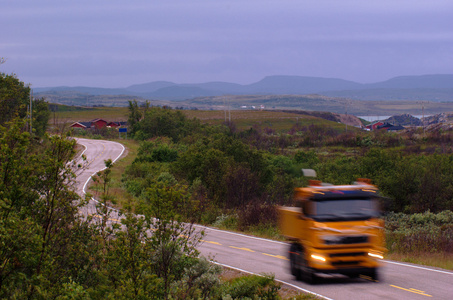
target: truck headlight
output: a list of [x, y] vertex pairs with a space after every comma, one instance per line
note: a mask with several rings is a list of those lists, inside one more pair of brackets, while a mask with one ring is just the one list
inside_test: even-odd
[[372, 251], [368, 253], [369, 256], [375, 258], [382, 259], [384, 258], [382, 253], [380, 252], [374, 251]]
[[311, 254], [311, 257], [312, 259], [324, 262], [326, 262], [326, 258], [324, 258], [324, 257], [317, 254]]

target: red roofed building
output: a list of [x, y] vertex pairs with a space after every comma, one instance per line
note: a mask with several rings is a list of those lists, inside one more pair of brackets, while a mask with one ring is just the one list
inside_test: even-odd
[[370, 130], [375, 130], [379, 128], [377, 127], [384, 125], [384, 123], [380, 121], [376, 121], [376, 122], [370, 124], [365, 127]]
[[90, 122], [92, 127], [95, 127], [96, 129], [100, 129], [107, 126], [108, 122], [106, 120], [102, 119], [98, 118], [100, 119], [95, 119], [91, 121]]
[[95, 119], [88, 122], [75, 122], [69, 126], [72, 128], [77, 128], [94, 130], [98, 130], [107, 127], [114, 128], [125, 127], [127, 126], [127, 122], [121, 121], [113, 121], [109, 122], [103, 119], [99, 118]]
[[91, 128], [91, 122], [77, 122], [73, 123], [70, 127], [74, 128], [78, 128], [87, 129]]
[[116, 121], [112, 121], [108, 123], [107, 126], [110, 127], [115, 128], [125, 126], [127, 125], [127, 122], [122, 122], [122, 121], [120, 122]]

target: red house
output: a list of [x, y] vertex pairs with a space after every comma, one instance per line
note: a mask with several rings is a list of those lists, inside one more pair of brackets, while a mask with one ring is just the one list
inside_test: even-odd
[[114, 128], [123, 127], [127, 126], [127, 122], [122, 121], [118, 122], [114, 121], [108, 122], [103, 119], [99, 118], [88, 122], [77, 122], [73, 123], [70, 127], [74, 128], [91, 129], [100, 129], [106, 127], [110, 127]]
[[380, 126], [384, 125], [384, 123], [380, 121], [376, 121], [376, 122], [370, 124], [365, 127], [370, 130], [375, 130]]
[[378, 127], [377, 129], [382, 130], [393, 131], [397, 131], [405, 129], [403, 126], [398, 125], [394, 125], [387, 123], [386, 123], [383, 125]]
[[116, 128], [120, 126], [119, 122], [116, 122], [112, 121], [108, 123], [107, 126], [108, 127]]
[[70, 127], [74, 128], [78, 128], [87, 129], [91, 128], [91, 122], [77, 122], [73, 123]]
[[127, 126], [127, 122], [121, 121], [112, 121], [107, 124], [108, 128], [109, 127], [115, 128]]
[[89, 129], [91, 128], [100, 129], [106, 126], [107, 126], [108, 122], [106, 120], [100, 119], [94, 119], [94, 120], [87, 122], [77, 122], [73, 123], [70, 127], [75, 128]]
[[95, 119], [91, 121], [90, 122], [92, 127], [95, 127], [96, 129], [100, 129], [107, 126], [108, 122], [106, 120], [98, 118], [99, 119]]

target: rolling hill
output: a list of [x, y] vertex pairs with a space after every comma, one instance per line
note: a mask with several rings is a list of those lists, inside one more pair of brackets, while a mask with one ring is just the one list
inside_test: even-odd
[[[259, 95], [264, 99], [266, 95], [273, 95], [272, 99], [278, 99], [277, 95], [311, 95], [315, 94], [322, 98], [323, 96], [337, 98], [337, 97], [356, 100], [375, 101], [421, 101], [448, 102], [453, 101], [453, 74], [438, 75], [402, 76], [380, 82], [365, 84], [334, 78], [325, 78], [301, 76], [268, 76], [257, 82], [247, 85], [225, 82], [212, 82], [188, 84], [181, 84], [165, 81], [159, 81], [133, 85], [123, 88], [71, 87], [51, 87], [34, 89], [35, 95], [39, 97], [45, 97], [50, 102], [77, 105], [95, 104], [115, 106], [126, 106], [128, 100], [135, 99], [139, 101], [151, 100], [170, 101], [184, 101], [210, 97], [246, 95], [255, 96]], [[268, 103], [267, 106], [279, 106], [278, 103]], [[102, 98], [102, 103], [96, 103], [98, 98]], [[112, 97], [112, 102], [107, 100]]]

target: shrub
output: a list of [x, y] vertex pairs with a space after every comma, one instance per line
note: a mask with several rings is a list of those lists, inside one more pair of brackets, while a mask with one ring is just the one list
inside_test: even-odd
[[202, 257], [199, 259], [193, 260], [192, 264], [184, 268], [183, 277], [178, 281], [173, 282], [171, 288], [171, 295], [176, 299], [209, 299], [216, 298], [221, 284], [219, 277], [221, 271], [221, 267], [211, 263], [206, 258]]
[[266, 299], [271, 300], [275, 299], [280, 299], [278, 292], [282, 286], [274, 281], [274, 275], [266, 275], [260, 276], [256, 275], [246, 276], [239, 277], [232, 280], [223, 287], [222, 299]]
[[412, 215], [400, 213], [391, 213], [386, 216], [386, 238], [387, 246], [390, 252], [403, 252], [401, 253], [413, 252], [417, 253], [422, 252], [428, 252], [435, 253], [442, 252], [453, 253], [453, 211], [445, 211], [435, 214], [428, 211], [424, 213], [417, 213]]
[[244, 208], [238, 211], [239, 221], [239, 230], [247, 230], [250, 226], [263, 225], [269, 224], [276, 225], [277, 219], [277, 210], [275, 205], [266, 204], [261, 203], [258, 201], [253, 201]]

